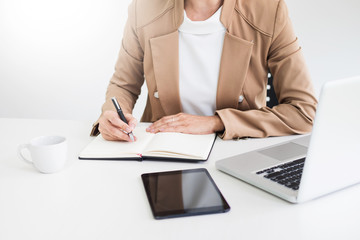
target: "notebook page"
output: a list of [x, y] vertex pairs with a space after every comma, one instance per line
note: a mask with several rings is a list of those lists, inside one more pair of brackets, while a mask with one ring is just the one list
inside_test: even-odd
[[138, 157], [142, 153], [146, 146], [151, 140], [154, 135], [150, 133], [146, 132], [146, 126], [139, 126], [134, 129], [133, 133], [136, 137], [138, 141], [132, 142], [112, 141], [108, 141], [104, 139], [101, 135], [98, 136], [81, 152], [80, 157], [85, 158], [115, 158], [134, 157]]
[[186, 158], [203, 160], [207, 159], [212, 147], [216, 135], [214, 134], [199, 135], [176, 133], [168, 133], [162, 132], [155, 135], [144, 151], [144, 155], [147, 156], [171, 157], [176, 158]]

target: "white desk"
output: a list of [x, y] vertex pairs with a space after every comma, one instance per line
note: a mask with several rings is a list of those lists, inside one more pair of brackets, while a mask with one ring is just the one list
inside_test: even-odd
[[[86, 161], [77, 159], [77, 155], [90, 140], [89, 133], [92, 123], [69, 121], [14, 119], [0, 119], [0, 240], [19, 239], [34, 239], [38, 240], [71, 239], [189, 239], [338, 239], [360, 239], [359, 225], [360, 221], [360, 184], [353, 187], [313, 201], [298, 205], [291, 204], [216, 170], [215, 161], [222, 158], [276, 142], [280, 142], [291, 137], [250, 140], [230, 141], [217, 140], [209, 160], [205, 163], [139, 162], [133, 161]], [[232, 208], [229, 213], [161, 220], [154, 220], [143, 187], [140, 175], [146, 172], [196, 168], [206, 167]], [[16, 149], [18, 144], [27, 142], [34, 136], [56, 134], [67, 136], [69, 143], [69, 160], [65, 170], [54, 174], [41, 174], [29, 165], [17, 158]]]

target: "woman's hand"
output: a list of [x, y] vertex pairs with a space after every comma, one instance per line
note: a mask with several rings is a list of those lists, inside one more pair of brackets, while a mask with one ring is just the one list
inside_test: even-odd
[[[98, 128], [104, 139], [109, 140], [116, 141], [114, 140], [126, 141], [131, 142], [131, 139], [127, 133], [129, 133], [133, 131], [136, 126], [137, 122], [137, 120], [130, 114], [124, 114], [129, 124], [128, 125], [121, 120], [117, 112], [113, 111], [105, 111], [101, 116], [99, 120], [99, 126]], [[135, 140], [136, 142], [136, 136], [135, 138], [134, 142]]]
[[218, 132], [224, 130], [224, 126], [221, 120], [218, 116], [199, 116], [182, 113], [177, 114], [164, 117], [157, 121], [147, 128], [147, 131], [152, 133], [163, 132], [176, 132], [192, 134], [208, 134]]

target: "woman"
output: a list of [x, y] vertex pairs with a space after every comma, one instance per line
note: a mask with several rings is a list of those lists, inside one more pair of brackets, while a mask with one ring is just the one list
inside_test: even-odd
[[[131, 113], [145, 78], [148, 90], [147, 103], [141, 120], [154, 123], [146, 130], [155, 133], [162, 131], [171, 131], [196, 134], [218, 132], [223, 139], [276, 136], [305, 133], [311, 131], [317, 103], [310, 78], [296, 37], [293, 31], [285, 3], [281, 0], [134, 0], [130, 6], [128, 20], [125, 28], [122, 45], [114, 74], [109, 84], [101, 116], [95, 125], [91, 134], [96, 135], [100, 131], [105, 139], [131, 141], [126, 132], [131, 132], [136, 125], [136, 120], [132, 117]], [[266, 106], [267, 76], [269, 70], [274, 78], [273, 86], [280, 104], [271, 109]], [[127, 125], [120, 120], [111, 102], [113, 95], [119, 100], [129, 124]]]

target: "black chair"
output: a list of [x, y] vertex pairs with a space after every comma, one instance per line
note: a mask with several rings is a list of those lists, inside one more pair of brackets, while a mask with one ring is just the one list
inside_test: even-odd
[[277, 105], [278, 105], [278, 101], [276, 96], [275, 93], [273, 86], [273, 78], [271, 73], [269, 71], [268, 76], [267, 92], [266, 105], [267, 107], [271, 108]]

